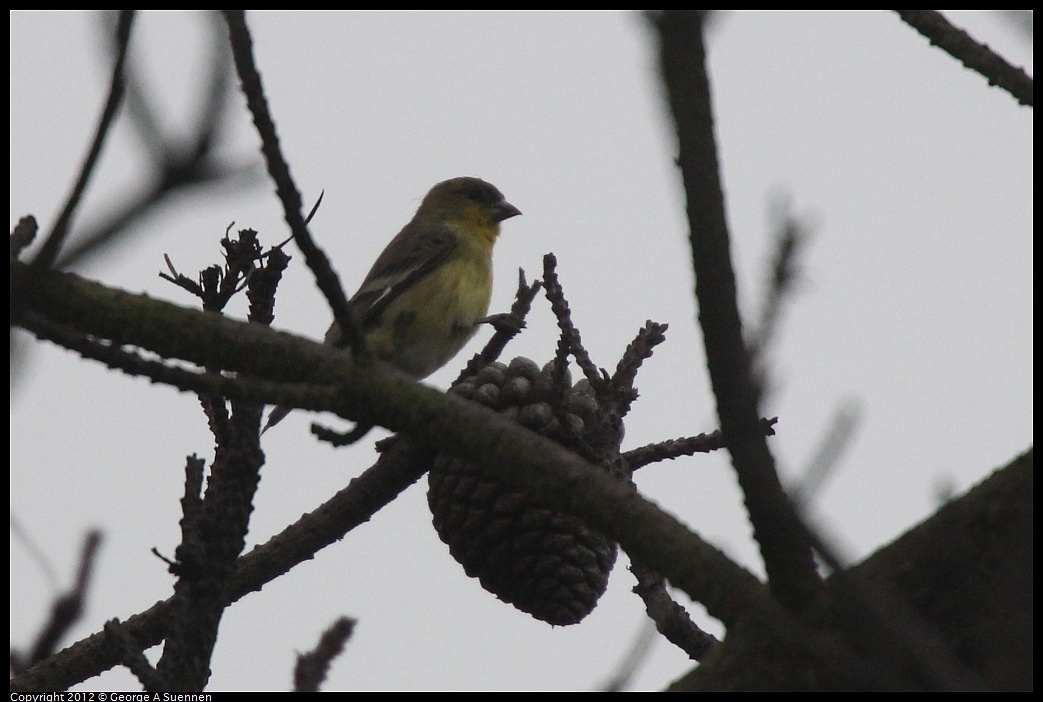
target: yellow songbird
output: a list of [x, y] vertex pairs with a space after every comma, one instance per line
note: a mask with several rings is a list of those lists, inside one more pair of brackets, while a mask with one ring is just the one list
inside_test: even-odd
[[[418, 379], [426, 377], [450, 361], [472, 337], [488, 311], [492, 286], [492, 250], [503, 220], [521, 214], [493, 185], [475, 177], [459, 177], [436, 184], [422, 201], [414, 217], [380, 254], [360, 287], [349, 302], [366, 339], [367, 347], [376, 356]], [[325, 335], [325, 343], [340, 347], [348, 343], [335, 320]], [[279, 405], [271, 411], [264, 430], [278, 424], [291, 410]]]

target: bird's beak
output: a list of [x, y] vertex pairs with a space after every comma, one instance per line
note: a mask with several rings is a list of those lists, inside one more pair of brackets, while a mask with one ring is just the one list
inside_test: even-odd
[[522, 214], [520, 210], [506, 201], [507, 200], [502, 200], [495, 204], [492, 209], [492, 214], [494, 221], [501, 222], [509, 218]]

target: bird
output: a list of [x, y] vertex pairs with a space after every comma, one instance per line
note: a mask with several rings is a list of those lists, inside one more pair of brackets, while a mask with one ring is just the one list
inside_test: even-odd
[[[492, 251], [503, 221], [522, 214], [495, 186], [477, 177], [457, 177], [435, 184], [422, 200], [414, 216], [385, 247], [348, 303], [373, 356], [391, 364], [420, 381], [450, 361], [474, 335], [487, 314], [492, 292]], [[345, 348], [349, 341], [335, 320], [324, 337], [324, 344]], [[292, 409], [277, 405], [270, 413], [262, 433], [279, 423]]]

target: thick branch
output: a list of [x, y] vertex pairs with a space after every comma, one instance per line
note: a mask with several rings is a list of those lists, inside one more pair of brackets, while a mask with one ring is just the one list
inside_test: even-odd
[[956, 689], [1031, 690], [1033, 686], [1033, 454], [1030, 450], [858, 565], [831, 577], [824, 597], [801, 618], [817, 631], [833, 631], [861, 665], [827, 671], [802, 638], [755, 620], [730, 629], [724, 642], [699, 666], [670, 689], [677, 691], [723, 690], [890, 689]]
[[[313, 409], [330, 409], [349, 419], [364, 418], [492, 469], [505, 484], [550, 507], [575, 514], [652, 567], [727, 624], [742, 616], [763, 590], [757, 579], [629, 487], [556, 443], [534, 433], [492, 410], [422, 385], [381, 363], [352, 362], [350, 355], [323, 345], [264, 328], [105, 287], [70, 274], [47, 272], [28, 297], [29, 308], [60, 323], [86, 333], [143, 347], [168, 358], [179, 358], [199, 365], [287, 381], [327, 382], [339, 388], [341, 394], [330, 397], [331, 407], [309, 407]], [[11, 266], [13, 284], [17, 286], [26, 266], [16, 263]], [[268, 397], [256, 396], [245, 398], [270, 402]], [[131, 629], [134, 617], [124, 623]], [[264, 582], [251, 583], [255, 590]]]

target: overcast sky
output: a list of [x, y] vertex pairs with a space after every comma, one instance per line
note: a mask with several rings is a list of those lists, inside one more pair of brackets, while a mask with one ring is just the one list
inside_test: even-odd
[[[858, 412], [857, 432], [814, 503], [815, 520], [850, 560], [859, 560], [933, 512], [944, 490], [962, 492], [1033, 443], [1032, 112], [934, 47], [890, 12], [727, 13], [714, 25], [709, 44], [718, 141], [741, 300], [747, 321], [757, 318], [771, 249], [770, 204], [783, 196], [813, 228], [798, 293], [784, 314], [774, 358], [776, 391], [763, 413], [780, 418], [771, 446], [788, 482], [800, 476], [840, 407]], [[624, 448], [716, 428], [696, 316], [682, 191], [650, 33], [638, 15], [625, 12], [256, 13], [248, 15], [256, 55], [282, 144], [306, 202], [326, 193], [312, 229], [351, 292], [430, 186], [450, 176], [476, 175], [495, 183], [525, 215], [505, 222], [495, 258], [494, 311], [510, 306], [519, 266], [537, 278], [543, 254], [554, 251], [575, 320], [596, 363], [611, 368], [646, 319], [669, 323], [668, 340], [642, 369]], [[422, 481], [363, 527], [225, 613], [212, 668], [211, 690], [290, 689], [295, 652], [312, 648], [322, 630], [341, 614], [359, 619], [354, 638], [333, 667], [326, 689], [588, 690], [608, 679], [643, 629], [643, 610], [622, 557], [600, 606], [576, 627], [552, 628], [500, 602], [465, 575], [433, 531]], [[204, 417], [193, 397], [103, 368], [48, 344], [36, 344], [11, 380], [11, 517], [58, 574], [55, 583], [11, 531], [11, 640], [24, 647], [38, 629], [57, 590], [70, 584], [84, 532], [96, 526], [106, 533], [86, 614], [75, 640], [170, 596], [173, 580], [149, 549], [172, 555], [178, 542], [184, 456], [213, 452]], [[75, 177], [106, 93], [109, 69], [95, 16], [82, 12], [11, 12], [11, 224], [31, 212], [48, 231]], [[256, 229], [268, 246], [289, 236], [268, 182], [251, 189], [184, 197], [135, 226], [135, 241], [78, 271], [107, 284], [193, 306], [195, 301], [158, 277], [166, 253], [184, 273], [218, 261], [218, 240], [230, 223]], [[265, 464], [248, 542], [261, 543], [328, 497], [374, 461], [371, 440], [343, 451], [316, 444], [306, 429], [315, 416], [299, 411], [264, 437]], [[763, 572], [726, 455], [672, 461], [640, 471], [638, 489], [754, 572]], [[193, 11], [143, 12], [135, 22], [133, 51], [143, 60], [168, 133], [185, 133], [199, 105], [206, 27]], [[147, 177], [138, 139], [124, 121], [112, 137], [77, 224], [96, 222]], [[278, 297], [276, 327], [320, 338], [330, 315], [297, 254]], [[951, 20], [1032, 74], [1032, 44], [997, 13], [953, 12]], [[548, 304], [541, 300], [508, 354], [551, 359], [557, 334]], [[691, 668], [684, 654], [660, 639], [632, 688], [658, 690]], [[226, 154], [239, 161], [260, 158], [249, 118], [238, 97]], [[140, 689], [129, 673], [114, 670], [81, 689]], [[427, 382], [444, 389], [488, 333]]]

